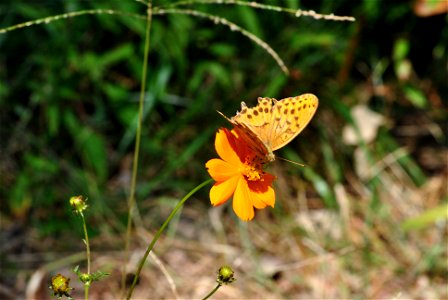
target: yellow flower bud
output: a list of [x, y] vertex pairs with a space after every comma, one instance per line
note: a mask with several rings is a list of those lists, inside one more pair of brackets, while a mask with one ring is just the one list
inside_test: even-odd
[[82, 213], [88, 206], [86, 203], [87, 199], [84, 199], [83, 196], [74, 196], [70, 198], [70, 204], [72, 207], [74, 212], [78, 213]]
[[60, 274], [56, 274], [58, 275], [53, 276], [51, 281], [51, 285], [50, 287], [53, 291], [53, 295], [58, 297], [59, 298], [63, 296], [70, 298], [69, 292], [73, 289], [69, 287], [70, 278], [67, 278]]
[[236, 280], [234, 277], [234, 272], [230, 266], [222, 266], [218, 271], [218, 273], [217, 282], [221, 284], [229, 284], [235, 281]]

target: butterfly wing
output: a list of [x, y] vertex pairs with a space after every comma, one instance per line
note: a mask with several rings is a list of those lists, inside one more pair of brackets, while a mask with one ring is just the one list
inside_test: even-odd
[[312, 94], [304, 94], [299, 96], [286, 98], [276, 102], [272, 108], [272, 114], [270, 124], [271, 124], [267, 138], [269, 142], [268, 146], [274, 151], [281, 148], [287, 144], [299, 134], [307, 125], [310, 122], [316, 111], [318, 106], [318, 98]]
[[242, 135], [245, 140], [250, 140], [248, 143], [255, 142], [253, 146], [256, 152], [262, 155], [264, 161], [269, 162], [274, 160], [274, 155], [270, 146], [268, 133], [271, 125], [273, 102], [276, 103], [276, 99], [266, 98], [259, 97], [258, 100], [258, 105], [249, 109], [243, 101], [241, 104], [241, 110], [231, 119], [238, 131], [242, 131]]
[[[264, 143], [259, 137], [254, 130], [254, 126], [246, 122], [242, 122], [234, 119], [236, 118], [234, 117], [230, 119], [220, 112], [218, 111], [220, 114], [232, 124], [237, 135], [244, 140], [247, 145], [255, 154], [259, 158], [261, 163], [272, 161], [274, 158], [270, 159], [272, 152], [266, 147]], [[246, 104], [242, 103], [242, 108], [243, 106], [242, 112]]]
[[269, 162], [273, 161], [275, 157], [273, 152], [289, 143], [293, 139], [303, 130], [313, 117], [318, 107], [318, 98], [312, 94], [304, 94], [299, 96], [287, 98], [278, 101], [272, 98], [258, 98], [258, 105], [252, 108], [247, 107], [243, 101], [240, 112], [230, 119], [223, 115], [227, 120], [233, 124], [237, 133], [260, 158], [264, 162]]

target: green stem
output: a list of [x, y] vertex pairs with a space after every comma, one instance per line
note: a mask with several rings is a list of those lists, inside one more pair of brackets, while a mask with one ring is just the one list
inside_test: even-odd
[[150, 252], [151, 252], [155, 244], [159, 238], [166, 227], [174, 216], [179, 210], [186, 201], [195, 193], [203, 187], [212, 182], [214, 179], [209, 179], [199, 185], [192, 190], [182, 199], [179, 202], [165, 221], [154, 236], [147, 249], [143, 257], [140, 262], [136, 273], [135, 274], [134, 278], [127, 295], [126, 299], [129, 300], [131, 297], [136, 284], [142, 269]]
[[[133, 167], [131, 183], [131, 188], [128, 203], [129, 207], [125, 243], [125, 258], [128, 259], [131, 233], [133, 212], [135, 204], [135, 195], [137, 175], [139, 155], [141, 136], [143, 113], [145, 93], [147, 77], [149, 51], [150, 47], [150, 34], [152, 15], [152, 8], [151, 1], [148, 2], [147, 17], [147, 21], [144, 52], [144, 60], [142, 70], [142, 74], [140, 95], [139, 104], [138, 121], [136, 135], [136, 139], [133, 163]], [[122, 291], [124, 291], [126, 274], [126, 264], [123, 264], [121, 286]]]
[[[86, 250], [87, 260], [87, 274], [90, 275], [91, 265], [91, 260], [90, 247], [87, 229], [85, 219], [83, 214], [82, 212], [80, 213], [82, 220], [83, 224], [83, 228], [85, 237]], [[85, 292], [85, 300], [89, 299], [88, 298], [90, 283], [90, 281], [87, 285], [85, 282], [84, 286]]]
[[217, 4], [222, 5], [222, 4], [242, 6], [248, 6], [252, 8], [280, 12], [293, 14], [297, 17], [306, 16], [312, 17], [316, 19], [321, 19], [337, 21], [355, 21], [355, 18], [350, 16], [337, 16], [333, 14], [320, 14], [315, 12], [311, 10], [307, 11], [299, 9], [291, 9], [286, 7], [282, 7], [273, 5], [259, 3], [255, 1], [249, 1], [227, 0], [187, 0], [185, 1], [180, 1], [176, 2], [166, 5], [161, 5], [160, 8], [168, 7], [172, 8], [173, 7], [190, 5], [199, 4]]
[[202, 299], [205, 300], [212, 296], [218, 289], [222, 286], [221, 283], [217, 283], [219, 284], [207, 295]]
[[42, 24], [48, 24], [52, 22], [64, 19], [72, 18], [88, 14], [93, 15], [100, 14], [117, 15], [121, 15], [134, 17], [139, 19], [146, 17], [141, 15], [126, 12], [107, 9], [93, 9], [89, 10], [84, 10], [55, 15], [47, 17], [29, 21], [17, 24], [4, 28], [0, 28], [0, 34], [7, 33], [7, 32], [31, 26]]
[[85, 300], [88, 300], [89, 290], [89, 286], [91, 285], [85, 284], [84, 284], [85, 298], [84, 296]]

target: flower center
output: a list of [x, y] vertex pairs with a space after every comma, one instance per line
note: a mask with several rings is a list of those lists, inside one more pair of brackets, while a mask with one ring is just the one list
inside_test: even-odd
[[254, 164], [253, 160], [247, 159], [246, 160], [242, 167], [241, 172], [246, 179], [250, 181], [258, 181], [263, 180], [262, 177], [263, 173], [264, 173], [258, 164]]

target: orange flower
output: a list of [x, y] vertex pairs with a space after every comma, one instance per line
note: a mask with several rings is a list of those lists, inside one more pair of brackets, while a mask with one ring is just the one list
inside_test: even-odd
[[233, 208], [238, 217], [244, 221], [252, 220], [254, 216], [254, 208], [261, 209], [269, 205], [273, 208], [275, 201], [275, 194], [272, 183], [275, 178], [274, 176], [263, 171], [263, 165], [259, 163], [253, 150], [251, 150], [243, 140], [238, 138], [235, 133], [225, 129], [221, 129], [216, 133], [215, 147], [218, 154], [221, 159], [211, 159], [206, 163], [206, 167], [210, 175], [216, 182], [210, 191], [210, 198], [212, 205], [216, 206], [225, 203], [233, 194]]

